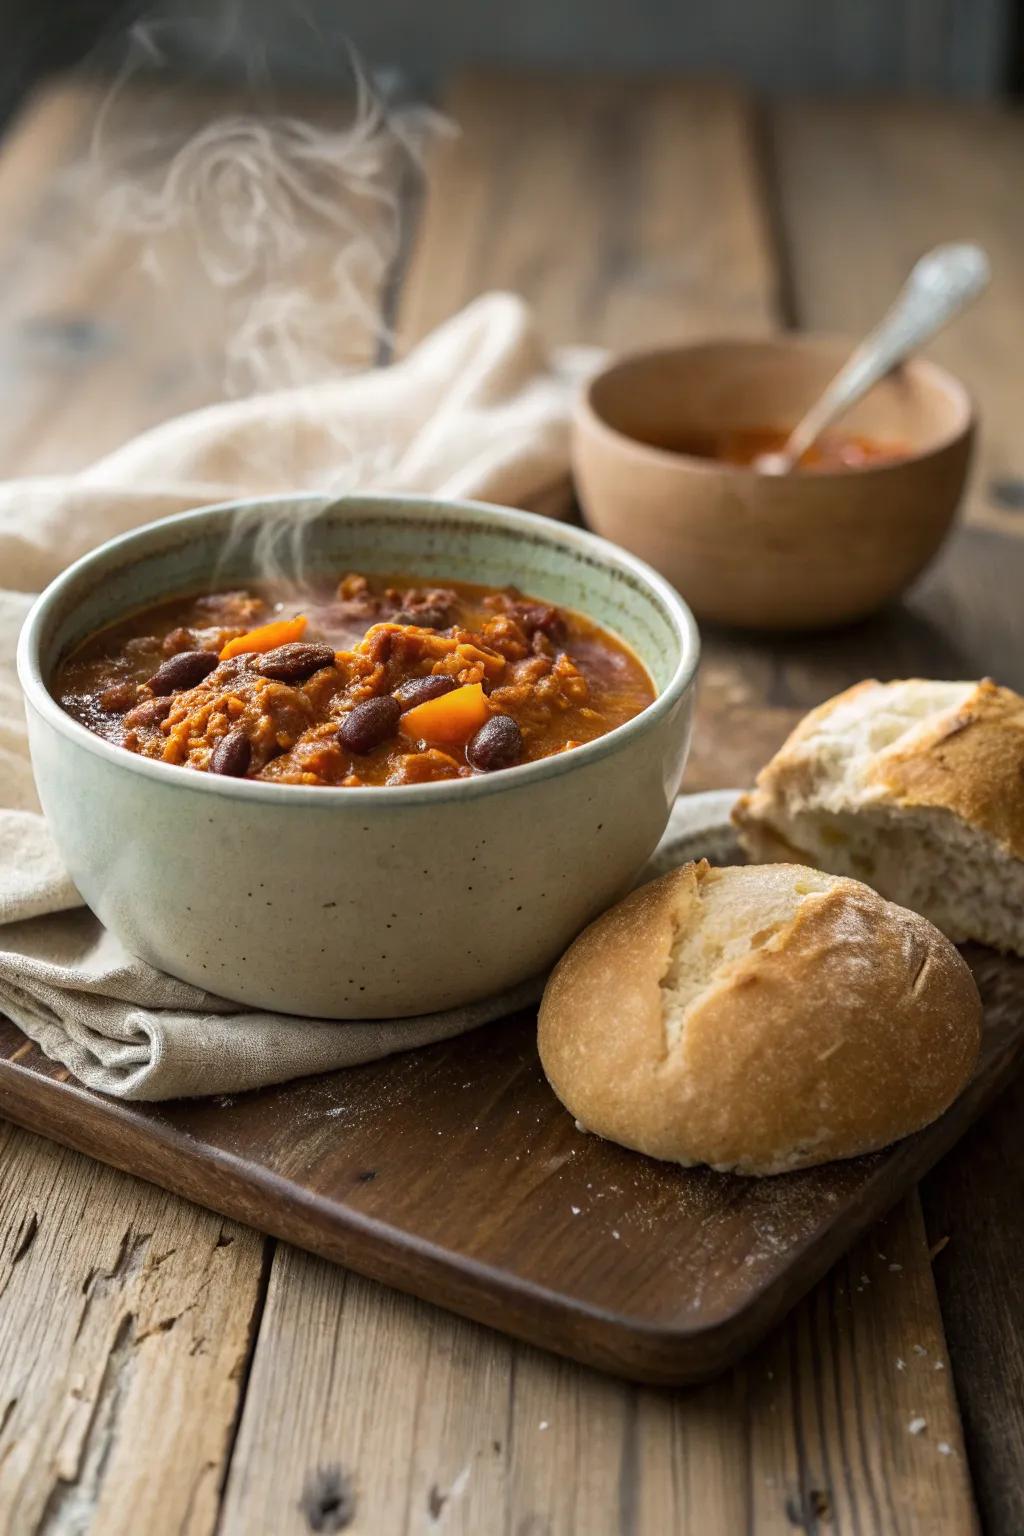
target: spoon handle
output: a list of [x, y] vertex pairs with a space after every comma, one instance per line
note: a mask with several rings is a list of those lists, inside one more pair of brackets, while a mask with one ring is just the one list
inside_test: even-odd
[[978, 245], [964, 243], [938, 246], [918, 260], [893, 305], [878, 324], [859, 345], [816, 402], [791, 433], [782, 454], [792, 466], [799, 462], [821, 433], [902, 360], [929, 339], [987, 287], [990, 271], [987, 255]]

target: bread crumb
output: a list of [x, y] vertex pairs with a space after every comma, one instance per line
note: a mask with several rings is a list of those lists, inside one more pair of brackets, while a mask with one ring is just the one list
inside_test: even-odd
[[577, 1131], [582, 1134], [589, 1134], [587, 1128], [579, 1119], [575, 1119], [574, 1124]]
[[911, 1419], [908, 1424], [908, 1429], [910, 1434], [915, 1436], [920, 1434], [925, 1430], [927, 1422], [924, 1417], [918, 1416]]
[[897, 1357], [895, 1364], [897, 1370], [902, 1371], [906, 1370], [906, 1362], [901, 1357]]
[[940, 1371], [944, 1370], [944, 1362], [940, 1360], [936, 1360], [934, 1363], [933, 1368], [936, 1371]]
[[927, 1348], [915, 1343], [912, 1347], [914, 1354], [920, 1357], [926, 1357], [928, 1354]]
[[571, 1205], [570, 1208], [571, 1213], [575, 1216], [580, 1214], [581, 1208], [575, 1205]]
[[549, 1421], [543, 1420], [538, 1423], [538, 1429], [543, 1432], [549, 1428]]
[[939, 1441], [936, 1448], [939, 1454], [946, 1456], [952, 1454], [952, 1447], [947, 1441]]
[[899, 1263], [890, 1263], [888, 1267], [890, 1272], [899, 1273], [897, 1272], [902, 1272], [903, 1266]]
[[453, 1502], [458, 1500], [466, 1490], [471, 1474], [471, 1465], [467, 1463], [453, 1481], [450, 1490], [449, 1497]]
[[621, 1235], [619, 1231], [615, 1229], [613, 1229], [611, 1234], [614, 1239], [619, 1240]]

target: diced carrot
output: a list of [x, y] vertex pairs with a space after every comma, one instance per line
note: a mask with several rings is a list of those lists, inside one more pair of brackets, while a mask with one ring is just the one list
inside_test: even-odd
[[274, 621], [254, 629], [227, 642], [219, 653], [219, 660], [225, 660], [244, 653], [267, 652], [283, 644], [301, 640], [309, 622], [305, 616], [299, 615], [292, 619]]
[[401, 716], [399, 727], [402, 734], [415, 740], [423, 740], [435, 744], [464, 745], [489, 718], [490, 709], [481, 684], [473, 683], [461, 686], [444, 695], [425, 702], [407, 711]]

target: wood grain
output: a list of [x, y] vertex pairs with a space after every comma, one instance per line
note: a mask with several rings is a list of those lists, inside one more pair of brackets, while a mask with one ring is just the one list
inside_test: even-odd
[[648, 346], [697, 335], [767, 330], [774, 322], [776, 277], [755, 166], [750, 103], [741, 93], [720, 86], [653, 80], [641, 84], [620, 80], [475, 72], [456, 81], [443, 102], [460, 133], [439, 145], [432, 163], [428, 197], [399, 308], [399, 332], [408, 343], [480, 293], [506, 287], [528, 298], [546, 340], [596, 343], [614, 348]]
[[[1024, 533], [1024, 446], [1019, 427], [1021, 395], [1018, 339], [1024, 326], [1024, 285], [1019, 257], [1024, 215], [1005, 189], [1019, 181], [1024, 154], [1024, 119], [989, 108], [938, 108], [928, 104], [788, 103], [774, 112], [777, 185], [791, 261], [796, 317], [802, 324], [856, 330], [870, 323], [915, 257], [931, 243], [952, 238], [975, 238], [990, 252], [993, 286], [981, 302], [936, 341], [931, 353], [968, 383], [980, 410], [981, 428], [973, 492], [967, 500], [970, 520], [1020, 538]], [[1019, 1076], [960, 1149], [924, 1182], [922, 1196], [930, 1243], [950, 1240], [936, 1262], [938, 1289], [951, 1347], [983, 1520], [991, 1531], [1024, 1531], [1024, 1339], [1015, 1278], [1024, 1237], [1024, 1193], [1016, 1150], [1024, 1107], [1024, 1081]], [[1024, 612], [1019, 595], [1002, 594], [999, 566], [1014, 554], [1005, 538], [979, 534], [963, 538], [911, 603], [911, 612], [932, 625], [932, 675], [976, 676], [981, 659], [993, 676], [1024, 690]], [[935, 602], [945, 571], [956, 567], [957, 595]], [[884, 662], [897, 674], [905, 663], [898, 645]]]
[[0, 1124], [0, 1504], [8, 1531], [36, 1532], [173, 1530], [198, 1536], [215, 1528], [221, 1475], [240, 1401], [259, 1298], [261, 1240], [256, 1234], [23, 1132]]
[[842, 1261], [747, 1367], [752, 1386], [751, 1514], [748, 1529], [785, 1536], [795, 1527], [813, 1533], [837, 1531], [969, 1533], [976, 1529], [970, 1482], [930, 1269], [917, 1263], [924, 1235], [916, 1197], [886, 1219]]
[[[359, 221], [359, 250], [353, 251], [352, 288], [331, 276], [346, 237], [309, 216], [310, 197], [290, 199], [273, 174], [253, 172], [252, 200], [275, 199], [289, 228], [274, 232], [256, 260], [232, 203], [219, 212], [219, 193], [187, 157], [178, 175], [180, 208], [166, 191], [169, 166], [196, 135], [222, 124], [237, 144], [236, 113], [264, 129], [275, 111], [296, 105], [290, 100], [163, 86], [114, 94], [86, 81], [49, 84], [29, 101], [5, 141], [0, 163], [0, 352], [5, 408], [0, 424], [0, 460], [4, 474], [50, 473], [82, 467], [143, 430], [179, 413], [248, 389], [282, 387], [374, 360], [383, 324], [378, 318], [399, 251], [409, 165], [395, 144], [382, 139], [377, 199], [361, 195], [341, 171], [315, 190]], [[313, 95], [300, 101], [303, 119], [328, 131], [338, 132], [351, 118], [345, 100]], [[282, 324], [260, 302], [264, 284], [276, 285]], [[259, 159], [259, 144], [250, 135], [237, 155], [239, 167]], [[204, 198], [210, 214], [204, 239], [192, 212]]]
[[1024, 1084], [1020, 1074], [968, 1137], [954, 1158], [947, 1159], [924, 1183], [921, 1193], [929, 1240], [938, 1251], [935, 1262], [937, 1288], [953, 1359], [969, 1454], [985, 1529], [994, 1532], [1024, 1531], [1024, 1485], [1021, 1474], [1024, 1439], [1024, 1334], [1020, 1296], [1020, 1258], [1023, 1236], [1024, 1184], [1020, 1155], [1021, 1125], [1024, 1118]]
[[[956, 1405], [940, 1332], [922, 1319], [937, 1318], [929, 1271], [914, 1275], [908, 1234], [920, 1238], [916, 1203], [878, 1226], [797, 1310], [789, 1328], [776, 1334], [735, 1373], [684, 1394], [625, 1387], [391, 1292], [386, 1294], [322, 1261], [299, 1253], [273, 1271], [264, 1327], [225, 1501], [222, 1532], [234, 1536], [265, 1526], [281, 1536], [299, 1536], [310, 1529], [310, 1514], [347, 1499], [353, 1534], [478, 1533], [506, 1530], [614, 1536], [672, 1531], [711, 1533], [857, 1530], [894, 1536], [974, 1529], [967, 1468], [959, 1446]], [[921, 1417], [926, 1425], [915, 1435], [908, 1426]]]

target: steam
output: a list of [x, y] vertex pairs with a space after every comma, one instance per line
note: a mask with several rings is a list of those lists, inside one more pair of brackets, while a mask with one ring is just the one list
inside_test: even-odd
[[[150, 21], [131, 28], [125, 60], [96, 121], [89, 155], [93, 216], [99, 236], [134, 242], [138, 266], [165, 301], [179, 304], [195, 367], [216, 395], [231, 397], [318, 382], [387, 354], [393, 342], [385, 301], [403, 251], [406, 210], [422, 178], [422, 156], [429, 140], [448, 126], [438, 114], [418, 104], [393, 104], [344, 41], [332, 40], [341, 79], [331, 111], [318, 111], [316, 120], [275, 111], [259, 40], [246, 39], [246, 81], [232, 88], [242, 108], [204, 121], [183, 137], [180, 125], [123, 136], [121, 107], [140, 84], [150, 96], [166, 88], [180, 24]], [[233, 4], [189, 33], [211, 71], [245, 39], [241, 9]], [[191, 79], [175, 93], [186, 114], [202, 102], [202, 85]]]
[[[102, 250], [117, 250], [130, 274], [173, 319], [175, 344], [187, 357], [186, 406], [320, 384], [389, 357], [393, 343], [388, 297], [395, 292], [429, 141], [450, 127], [429, 107], [396, 101], [396, 91], [362, 67], [344, 37], [326, 35], [296, 6], [271, 7], [267, 23], [278, 37], [256, 36], [242, 0], [223, 0], [192, 19], [169, 15], [133, 25], [119, 49], [120, 64], [93, 127], [85, 167], [74, 188], [75, 214], [86, 213]], [[260, 578], [303, 586], [308, 576], [309, 518], [240, 519], [221, 560], [234, 562], [241, 544]], [[268, 63], [276, 43], [286, 39], [291, 54], [304, 39], [311, 59], [328, 64], [333, 92], [291, 92], [303, 112], [284, 111]], [[249, 480], [279, 486], [303, 456], [304, 423], [293, 414], [253, 448]], [[371, 484], [387, 466], [372, 460], [337, 422], [331, 474], [319, 488], [332, 494]], [[232, 110], [213, 116], [210, 106], [227, 99]], [[307, 405], [307, 426], [318, 406], [314, 396]]]

